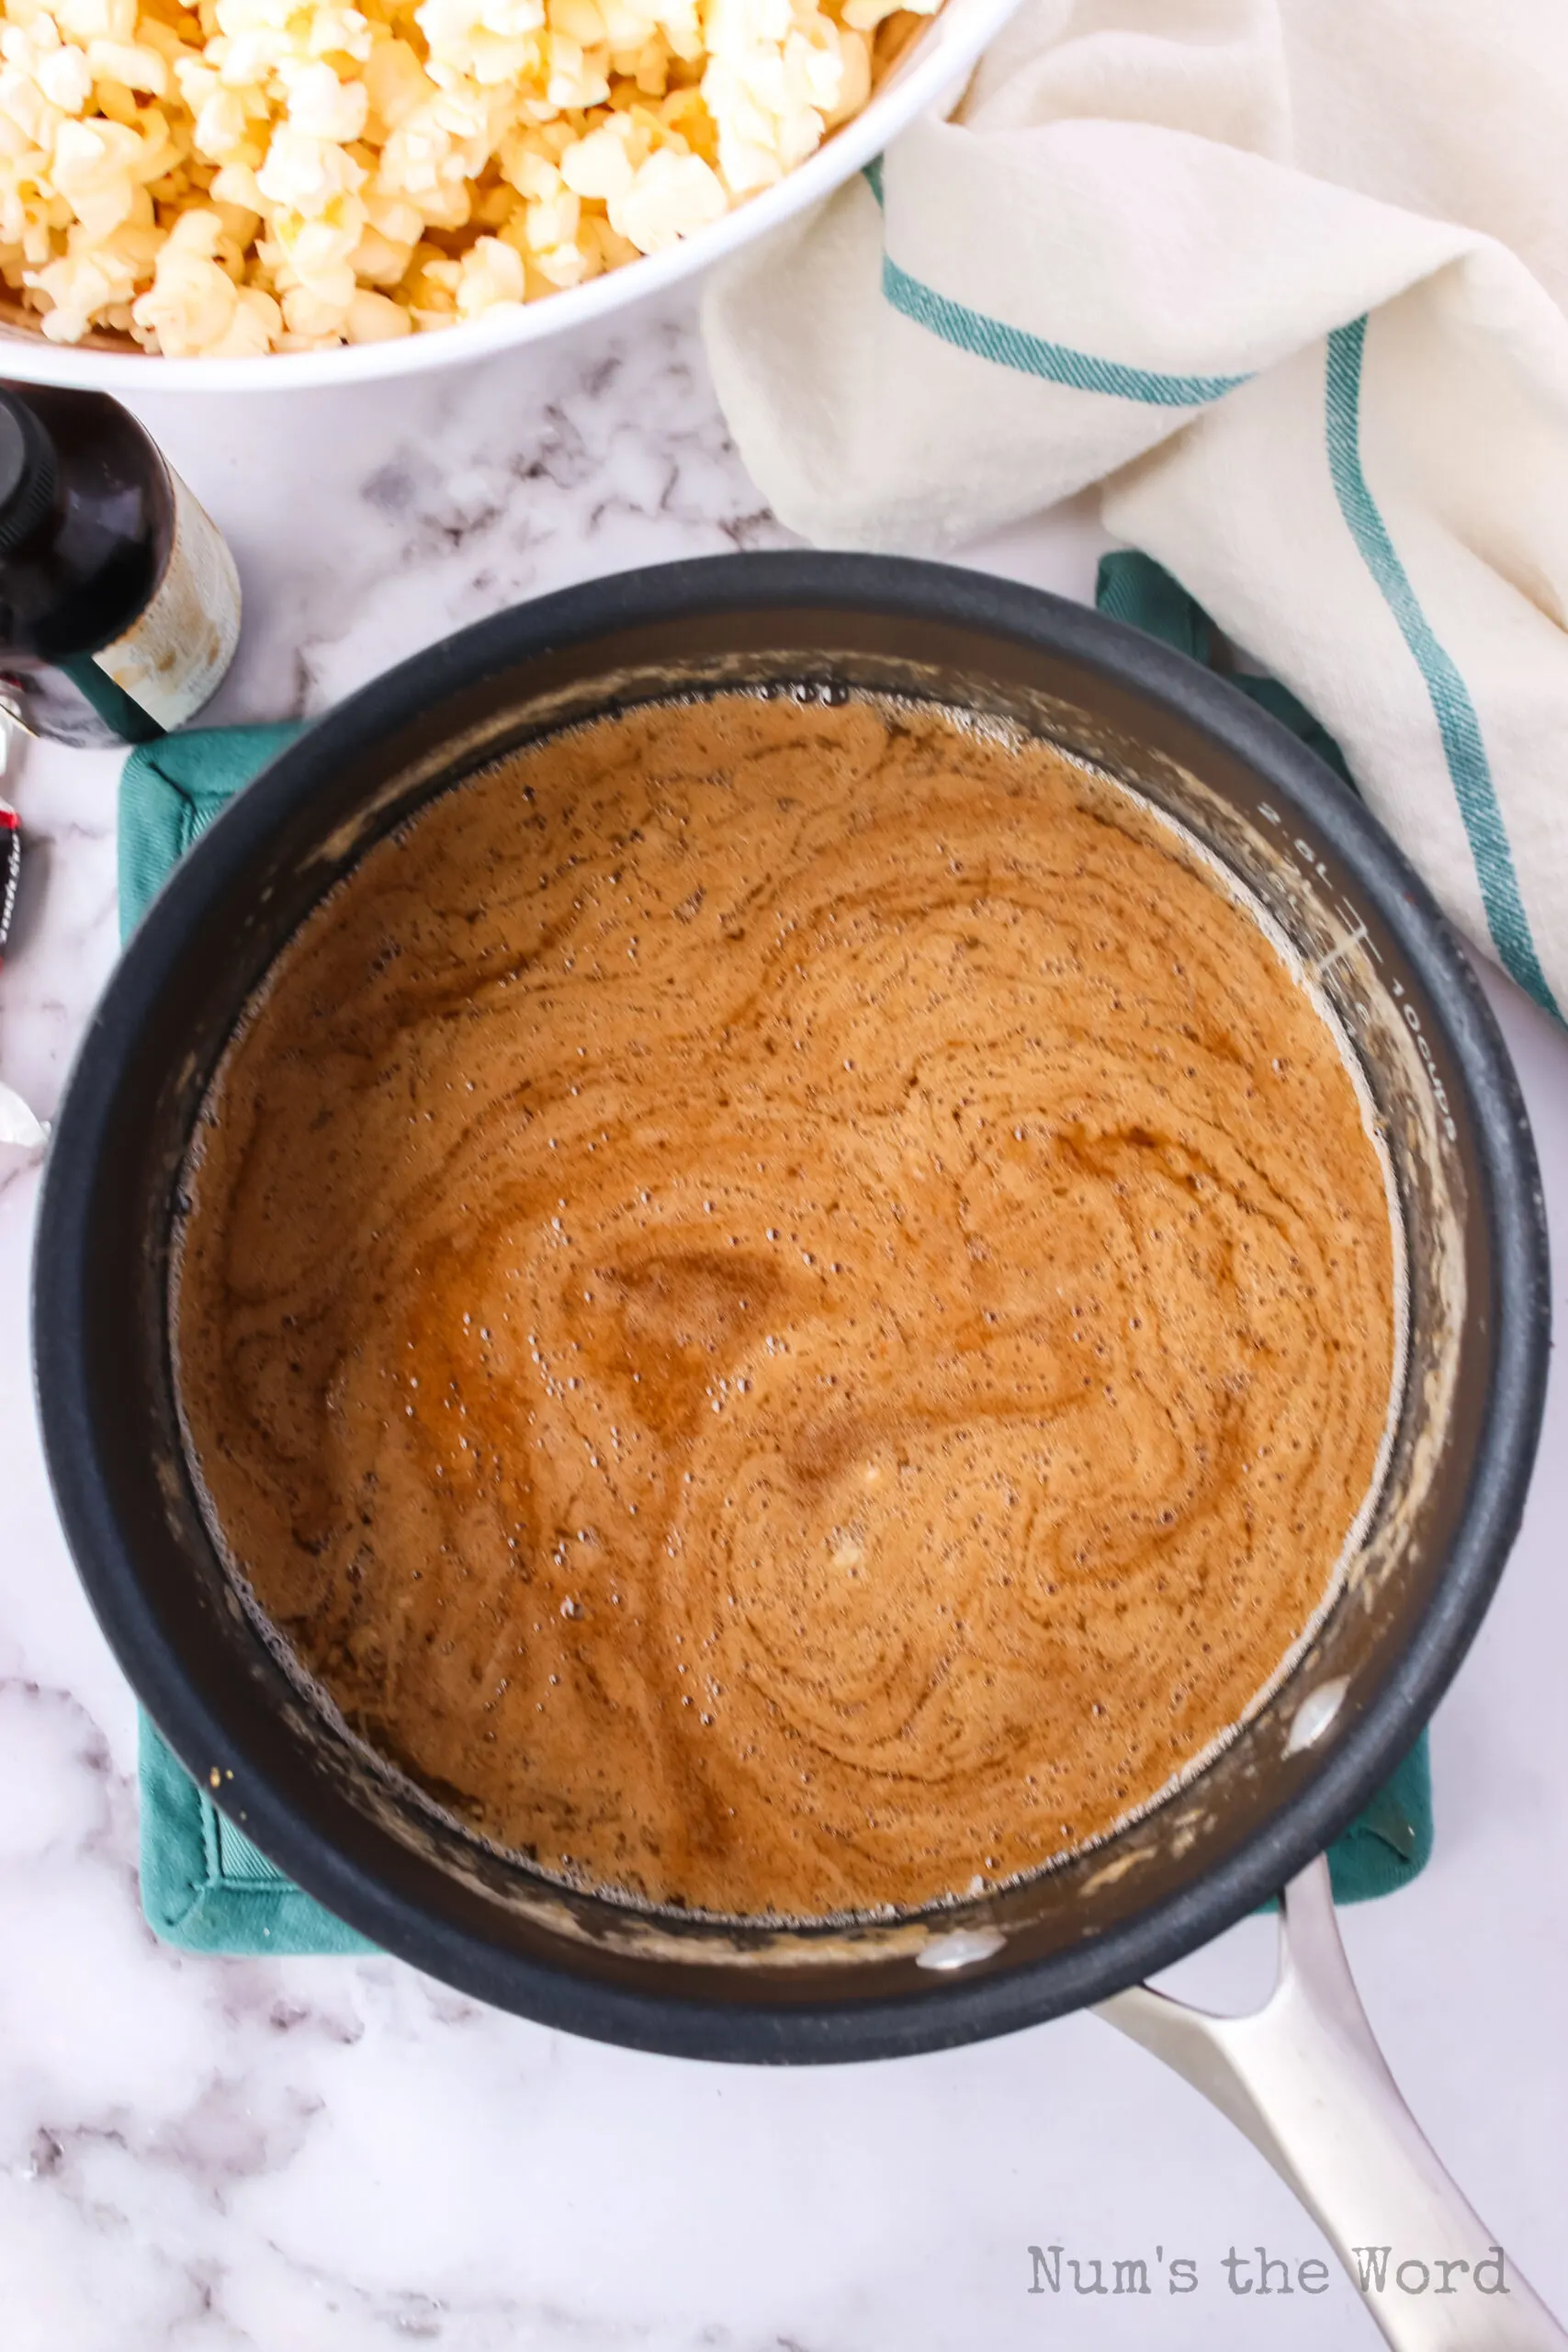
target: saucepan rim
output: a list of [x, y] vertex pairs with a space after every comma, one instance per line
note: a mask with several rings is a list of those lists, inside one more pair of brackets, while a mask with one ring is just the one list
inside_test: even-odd
[[[1367, 808], [1296, 738], [1222, 678], [1136, 629], [1045, 592], [954, 567], [897, 558], [787, 551], [716, 557], [611, 576], [497, 614], [408, 659], [329, 712], [239, 795], [177, 866], [131, 940], [86, 1029], [53, 1131], [33, 1262], [34, 1361], [39, 1418], [57, 1506], [79, 1574], [108, 1642], [153, 1721], [193, 1772], [227, 1758], [229, 1804], [263, 1850], [318, 1899], [379, 1945], [487, 2001], [595, 2038], [679, 2054], [765, 2062], [857, 2059], [928, 2050], [1013, 2029], [1099, 1999], [1174, 1962], [1265, 1899], [1337, 1837], [1411, 1745], [1452, 1677], [1485, 1611], [1520, 1519], [1539, 1435], [1549, 1352], [1550, 1296], [1544, 1205], [1526, 1112], [1506, 1046], [1468, 957], [1426, 888]], [[953, 628], [1066, 660], [1160, 708], [1249, 768], [1348, 868], [1426, 989], [1474, 1120], [1475, 1181], [1495, 1304], [1492, 1367], [1468, 1494], [1430, 1604], [1370, 1705], [1313, 1773], [1239, 1849], [1143, 1910], [1070, 1948], [902, 1996], [782, 2002], [680, 1992], [666, 1969], [657, 1988], [598, 1977], [562, 1939], [558, 1966], [516, 1952], [461, 1917], [438, 1915], [336, 1842], [234, 1738], [162, 1626], [108, 1494], [96, 1426], [103, 1405], [83, 1346], [92, 1210], [104, 1142], [130, 1048], [162, 1004], [164, 983], [214, 896], [232, 887], [343, 761], [500, 673], [642, 625], [812, 606]]]

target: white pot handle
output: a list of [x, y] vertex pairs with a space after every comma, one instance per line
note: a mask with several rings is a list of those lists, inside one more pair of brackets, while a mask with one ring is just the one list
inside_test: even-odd
[[[1568, 2352], [1566, 2335], [1507, 2259], [1444, 2169], [1405, 2105], [1370, 2030], [1337, 1931], [1326, 1860], [1321, 1857], [1283, 1892], [1279, 1975], [1273, 1993], [1259, 2010], [1238, 2017], [1213, 2016], [1146, 1987], [1134, 1987], [1100, 2005], [1097, 2013], [1160, 2058], [1201, 2092], [1254, 2143], [1320, 2225], [1394, 2352]], [[1362, 2280], [1363, 2249], [1389, 2248], [1382, 2290]], [[1505, 2291], [1477, 2291], [1473, 2281], [1478, 2262], [1488, 2290], [1501, 2278]]]

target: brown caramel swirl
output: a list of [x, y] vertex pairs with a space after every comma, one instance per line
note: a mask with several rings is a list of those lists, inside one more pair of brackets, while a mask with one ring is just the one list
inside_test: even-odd
[[372, 851], [289, 945], [221, 1069], [195, 1156], [175, 1317], [187, 1433], [216, 1525], [265, 1612], [359, 1733], [477, 1832], [578, 1882], [728, 1914], [807, 1917], [922, 1902], [1036, 1868], [1144, 1805], [1241, 1719], [1324, 1602], [1377, 1464], [1394, 1363], [1393, 1258], [1383, 1174], [1335, 1038], [1262, 930], [1151, 812], [1043, 745], [1007, 743], [926, 707], [728, 695], [594, 722], [468, 781]]

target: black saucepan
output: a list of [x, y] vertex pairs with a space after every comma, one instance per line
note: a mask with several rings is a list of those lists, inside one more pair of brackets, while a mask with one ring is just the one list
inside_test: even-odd
[[[1549, 1342], [1545, 1226], [1531, 1142], [1511, 1066], [1466, 959], [1421, 883], [1358, 800], [1292, 738], [1223, 681], [1137, 632], [1054, 597], [950, 568], [853, 557], [782, 553], [723, 559], [622, 575], [503, 613], [421, 654], [350, 698], [266, 769], [184, 859], [128, 948], [87, 1032], [53, 1137], [37, 1248], [34, 1340], [43, 1429], [60, 1510], [92, 1604], [141, 1700], [198, 1780], [220, 1772], [225, 1804], [262, 1849], [323, 1903], [386, 1948], [486, 2000], [602, 2039], [712, 2058], [800, 2062], [908, 2052], [1005, 2030], [1102, 1998], [1195, 1948], [1282, 1884], [1342, 1828], [1416, 1736], [1472, 1638], [1516, 1532], [1538, 1434]], [[1084, 754], [1166, 808], [1244, 878], [1281, 923], [1354, 1041], [1390, 1144], [1404, 1224], [1408, 1355], [1392, 1469], [1346, 1589], [1288, 1679], [1198, 1779], [1101, 1847], [998, 1894], [899, 1922], [773, 1933], [636, 1910], [562, 1889], [479, 1843], [384, 1777], [320, 1715], [252, 1628], [203, 1531], [178, 1440], [164, 1310], [172, 1201], [197, 1102], [238, 1012], [299, 920], [369, 842], [480, 762], [559, 723], [648, 696], [748, 681], [807, 700], [859, 685], [920, 694], [1011, 718]]]

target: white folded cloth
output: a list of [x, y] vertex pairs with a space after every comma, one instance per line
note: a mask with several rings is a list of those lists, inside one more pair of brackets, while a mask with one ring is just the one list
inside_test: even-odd
[[705, 325], [716, 383], [743, 458], [783, 521], [821, 544], [936, 553], [1100, 481], [1107, 529], [1164, 562], [1237, 644], [1291, 686], [1342, 745], [1359, 786], [1458, 922], [1550, 1011], [1568, 1010], [1568, 5], [1545, 0], [1025, 0], [951, 120], [923, 119], [822, 209], [732, 262], [709, 285]]

